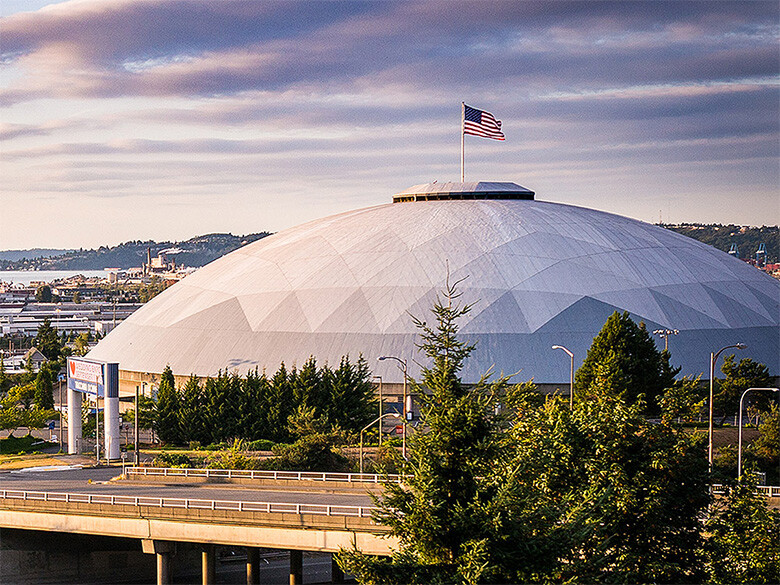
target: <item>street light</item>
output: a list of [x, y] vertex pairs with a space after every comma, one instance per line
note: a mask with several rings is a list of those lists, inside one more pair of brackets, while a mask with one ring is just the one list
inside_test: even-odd
[[379, 445], [381, 448], [382, 440], [382, 429], [381, 418], [383, 414], [383, 395], [382, 376], [378, 376], [374, 375], [372, 379], [378, 379], [379, 381], [378, 389], [379, 393], [379, 425], [378, 429], [379, 433]]
[[403, 415], [402, 428], [402, 456], [406, 461], [407, 457], [406, 439], [407, 433], [406, 429], [407, 417], [406, 411], [407, 403], [407, 364], [406, 360], [395, 356], [380, 356], [377, 361], [383, 361], [389, 359], [395, 360], [399, 363], [399, 367], [403, 373], [403, 396], [402, 411]]
[[[382, 415], [364, 427], [360, 432], [359, 464], [359, 468], [361, 475], [363, 472], [363, 433], [374, 424], [378, 422], [381, 424], [381, 420], [386, 417], [391, 417], [389, 416], [397, 417], [401, 416], [397, 413], [391, 412]], [[381, 434], [381, 426], [380, 427], [380, 436]]]
[[674, 329], [658, 329], [653, 331], [653, 334], [658, 335], [664, 339], [664, 350], [668, 352], [668, 337], [671, 335], [678, 335], [680, 330]]
[[714, 385], [714, 371], [716, 362], [720, 354], [727, 349], [733, 348], [741, 350], [747, 348], [746, 344], [738, 343], [737, 344], [726, 346], [714, 353], [711, 353], [710, 368], [709, 410], [708, 437], [708, 459], [710, 472], [712, 471], [713, 457], [713, 407]]
[[560, 345], [553, 345], [551, 349], [559, 349], [565, 352], [569, 356], [571, 361], [570, 372], [570, 409], [574, 410], [573, 409], [573, 394], [574, 372], [574, 354], [569, 350], [565, 347]]
[[749, 388], [744, 391], [740, 399], [739, 408], [739, 424], [738, 447], [738, 471], [737, 478], [739, 479], [742, 474], [742, 427], [743, 405], [743, 401], [748, 392], [753, 391], [759, 391], [780, 392], [780, 389], [776, 388]]

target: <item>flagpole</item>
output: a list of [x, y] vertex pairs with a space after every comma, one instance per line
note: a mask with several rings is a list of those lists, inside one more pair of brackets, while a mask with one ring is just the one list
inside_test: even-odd
[[465, 182], [464, 173], [464, 152], [465, 122], [465, 102], [462, 102], [461, 121], [461, 183]]

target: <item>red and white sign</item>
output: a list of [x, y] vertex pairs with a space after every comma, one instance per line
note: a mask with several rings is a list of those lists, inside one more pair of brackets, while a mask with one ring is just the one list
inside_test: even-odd
[[99, 363], [92, 362], [70, 358], [68, 361], [68, 370], [69, 378], [95, 384], [103, 385], [103, 366]]

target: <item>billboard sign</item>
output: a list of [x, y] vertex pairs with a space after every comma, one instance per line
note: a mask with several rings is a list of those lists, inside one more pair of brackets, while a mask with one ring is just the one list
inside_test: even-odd
[[104, 397], [105, 389], [104, 364], [80, 358], [76, 358], [68, 357], [67, 379], [67, 387], [72, 390], [95, 396]]

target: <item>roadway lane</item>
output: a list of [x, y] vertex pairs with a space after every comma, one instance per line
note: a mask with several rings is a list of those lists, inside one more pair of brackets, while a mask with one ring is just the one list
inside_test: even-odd
[[369, 495], [318, 493], [311, 490], [312, 482], [305, 482], [309, 490], [299, 491], [288, 488], [259, 488], [243, 485], [186, 484], [178, 485], [126, 483], [122, 481], [109, 481], [121, 473], [120, 468], [87, 468], [79, 469], [15, 472], [0, 473], [0, 489], [68, 493], [98, 494], [215, 500], [315, 504], [350, 506], [374, 506]]

